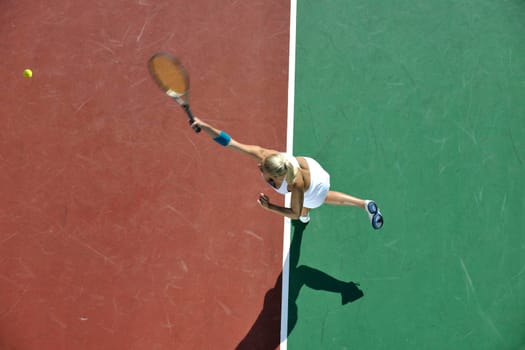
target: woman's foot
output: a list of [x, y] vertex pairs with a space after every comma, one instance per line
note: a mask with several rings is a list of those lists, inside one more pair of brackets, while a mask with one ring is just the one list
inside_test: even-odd
[[299, 217], [299, 219], [302, 223], [307, 224], [310, 220], [310, 218], [309, 213], [306, 213], [306, 215], [303, 215]]
[[374, 229], [380, 229], [383, 225], [383, 218], [375, 202], [370, 200], [366, 200], [365, 203], [365, 210], [366, 210], [370, 220], [371, 224]]

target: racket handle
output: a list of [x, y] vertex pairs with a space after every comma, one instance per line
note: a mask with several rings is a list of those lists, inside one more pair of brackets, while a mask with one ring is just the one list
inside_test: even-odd
[[189, 123], [197, 134], [198, 133], [201, 131], [201, 128], [198, 126], [193, 127], [192, 124], [193, 124], [195, 120], [193, 115], [188, 104], [181, 105], [184, 109], [189, 119]]
[[[192, 125], [192, 129], [195, 129], [193, 130], [197, 133], [201, 132], [202, 129], [198, 126], [193, 127]], [[193, 123], [194, 121], [191, 120], [189, 121], [190, 127]]]

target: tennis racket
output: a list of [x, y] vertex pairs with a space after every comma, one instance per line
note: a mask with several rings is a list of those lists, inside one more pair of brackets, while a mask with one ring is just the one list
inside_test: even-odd
[[[194, 117], [191, 111], [189, 101], [189, 76], [182, 64], [177, 58], [167, 53], [156, 53], [149, 59], [148, 64], [149, 71], [153, 79], [161, 89], [163, 91], [170, 97], [174, 99], [184, 110], [188, 116], [190, 125], [194, 123]], [[202, 130], [198, 126], [194, 128], [195, 132], [199, 132]]]

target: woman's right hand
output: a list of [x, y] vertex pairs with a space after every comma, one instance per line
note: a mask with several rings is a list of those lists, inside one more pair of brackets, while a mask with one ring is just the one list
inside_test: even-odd
[[198, 128], [203, 129], [206, 124], [202, 120], [198, 118], [194, 118], [193, 123], [191, 125], [192, 128], [194, 129]]
[[220, 130], [219, 130], [207, 123], [198, 118], [194, 118], [194, 120], [192, 124], [191, 125], [192, 128], [199, 128], [208, 134], [211, 138], [215, 138], [219, 136], [220, 132]]

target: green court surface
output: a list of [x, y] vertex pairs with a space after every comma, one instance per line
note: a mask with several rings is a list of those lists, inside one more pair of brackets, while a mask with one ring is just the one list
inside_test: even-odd
[[[372, 230], [364, 212], [355, 208], [325, 206], [312, 212], [312, 220], [302, 234], [299, 248], [293, 249], [290, 285], [290, 328], [287, 349], [525, 349], [525, 232], [523, 179], [525, 174], [525, 4], [523, 0], [503, 1], [452, 1], [448, 0], [408, 1], [310, 1], [298, 1], [295, 102], [294, 154], [314, 156], [331, 173], [333, 189], [376, 200], [385, 216], [385, 227], [379, 231]], [[342, 306], [336, 282], [358, 281], [365, 297]]]

